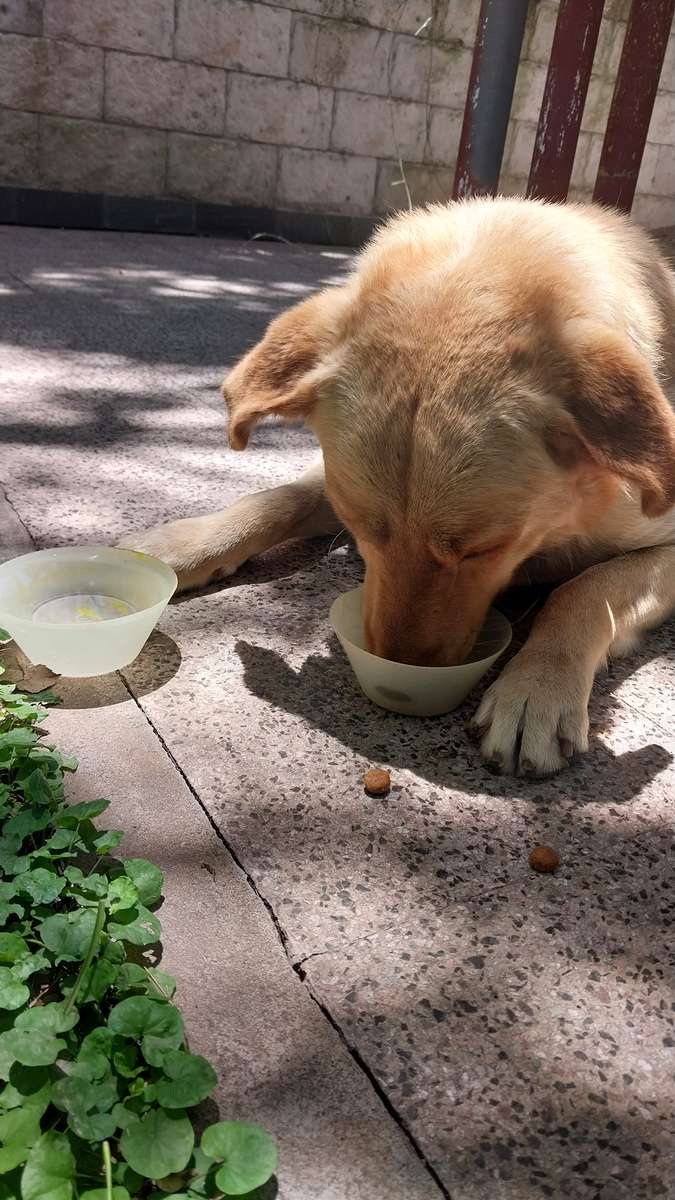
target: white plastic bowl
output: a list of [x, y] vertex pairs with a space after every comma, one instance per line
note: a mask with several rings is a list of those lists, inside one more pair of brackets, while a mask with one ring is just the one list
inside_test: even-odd
[[0, 564], [0, 626], [8, 631], [33, 664], [41, 664], [62, 675], [70, 677], [98, 676], [126, 666], [136, 658], [178, 585], [174, 570], [159, 560], [132, 550], [91, 547], [68, 547], [34, 552]]
[[362, 588], [357, 588], [337, 598], [330, 609], [330, 621], [365, 695], [379, 706], [398, 713], [419, 716], [434, 716], [449, 712], [460, 704], [511, 642], [512, 630], [509, 621], [495, 609], [490, 609], [478, 639], [467, 661], [460, 665], [448, 667], [417, 666], [390, 661], [369, 653], [364, 647], [362, 611]]

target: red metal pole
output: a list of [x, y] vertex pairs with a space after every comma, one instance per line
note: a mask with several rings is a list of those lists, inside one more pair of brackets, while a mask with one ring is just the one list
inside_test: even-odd
[[641, 162], [675, 9], [675, 0], [633, 0], [607, 124], [593, 197], [595, 201], [630, 212], [636, 187]]
[[526, 195], [564, 202], [567, 196], [578, 138], [605, 0], [561, 0], [537, 130]]

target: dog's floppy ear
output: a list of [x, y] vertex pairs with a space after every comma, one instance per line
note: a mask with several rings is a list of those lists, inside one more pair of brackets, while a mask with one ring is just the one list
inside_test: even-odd
[[264, 337], [230, 372], [222, 386], [229, 413], [229, 441], [233, 449], [242, 450], [246, 447], [251, 431], [259, 419], [270, 414], [277, 414], [289, 419], [302, 418], [309, 413], [317, 397], [317, 388], [327, 375], [322, 363], [336, 344], [339, 318], [345, 304], [344, 287], [333, 287], [302, 302], [272, 321]]
[[649, 366], [633, 347], [629, 340], [603, 325], [575, 319], [567, 323], [562, 333], [562, 346], [558, 343], [556, 379], [549, 376], [550, 384], [561, 398], [571, 421], [561, 443], [566, 454], [570, 455], [570, 437], [578, 437], [584, 452], [611, 472], [635, 484], [641, 489], [643, 513], [649, 517], [662, 516], [675, 504], [675, 416]]

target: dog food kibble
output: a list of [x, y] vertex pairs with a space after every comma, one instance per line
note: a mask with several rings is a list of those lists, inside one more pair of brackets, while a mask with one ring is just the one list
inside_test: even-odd
[[378, 768], [370, 768], [363, 777], [363, 783], [365, 791], [372, 795], [384, 795], [389, 792], [391, 784], [391, 779], [388, 771]]
[[531, 852], [528, 860], [531, 867], [536, 871], [542, 873], [549, 873], [555, 871], [560, 864], [560, 856], [553, 848], [546, 846], [537, 846]]

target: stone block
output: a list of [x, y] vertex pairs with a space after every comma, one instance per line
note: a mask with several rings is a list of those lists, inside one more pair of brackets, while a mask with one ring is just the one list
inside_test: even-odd
[[110, 49], [127, 50], [167, 57], [171, 56], [174, 18], [174, 0], [72, 0], [44, 0], [44, 33], [52, 37], [61, 37]]
[[40, 121], [40, 166], [41, 180], [46, 186], [68, 190], [134, 195], [158, 195], [163, 192], [166, 160], [166, 135], [162, 132], [88, 121], [43, 116]]
[[507, 151], [505, 147], [504, 164], [504, 169], [507, 175], [519, 178], [527, 178], [529, 175], [534, 145], [536, 130], [536, 125], [526, 122], [516, 121], [512, 123], [512, 129]]
[[672, 227], [673, 221], [673, 200], [672, 196], [643, 195], [636, 195], [631, 215], [634, 221], [650, 229]]
[[0, 4], [0, 30], [8, 32], [20, 33], [39, 36], [42, 32], [42, 0], [3, 0]]
[[425, 156], [426, 160], [432, 163], [455, 167], [460, 140], [463, 117], [462, 113], [443, 108], [433, 107], [430, 112], [428, 147]]
[[593, 73], [605, 79], [615, 78], [623, 45], [626, 26], [613, 20], [603, 19], [601, 22], [593, 65]]
[[534, 25], [527, 48], [526, 57], [530, 62], [548, 64], [558, 13], [558, 5], [545, 0], [537, 6], [534, 21]]
[[436, 36], [450, 43], [459, 43], [471, 49], [475, 43], [480, 7], [480, 0], [445, 0], [439, 7], [440, 11], [437, 27]]
[[360, 155], [382, 158], [401, 157], [414, 161], [423, 161], [426, 138], [426, 108], [423, 104], [406, 103], [349, 92], [339, 92], [337, 96], [331, 143], [334, 149]]
[[115, 52], [106, 55], [105, 115], [108, 120], [146, 126], [211, 134], [223, 133], [225, 110], [225, 75], [223, 71], [199, 65]]
[[192, 136], [187, 134], [176, 133], [169, 136], [168, 191], [172, 194], [215, 203], [232, 203], [256, 206], [269, 206], [274, 202], [277, 168], [277, 150], [273, 147], [256, 145], [252, 143]]
[[90, 117], [100, 116], [102, 108], [103, 84], [103, 52], [97, 48], [80, 46], [67, 42], [0, 33], [0, 105], [33, 111]]
[[393, 50], [389, 72], [389, 92], [393, 97], [412, 100], [426, 101], [431, 55], [429, 46], [421, 39], [405, 36], [395, 36], [393, 44]]
[[613, 81], [605, 80], [593, 75], [590, 81], [581, 124], [582, 131], [587, 132], [604, 134], [613, 92]]
[[430, 100], [432, 104], [444, 106], [463, 112], [465, 105], [472, 60], [472, 51], [460, 46], [456, 47], [434, 46], [432, 50], [431, 67]]
[[265, 0], [272, 6], [285, 8], [300, 12], [336, 19], [342, 19], [345, 15], [345, 5], [344, 0]]
[[321, 85], [347, 89], [378, 95], [389, 95], [389, 66], [392, 47], [392, 35], [353, 24], [338, 24], [307, 16], [299, 16], [294, 21], [289, 73], [292, 78]]
[[175, 39], [175, 57], [211, 65], [266, 75], [286, 76], [288, 63], [292, 14], [287, 9], [278, 9], [245, 0], [178, 0], [178, 18]]
[[430, 9], [429, 0], [409, 0], [404, 4], [399, 0], [344, 0], [344, 16], [347, 20], [377, 28], [397, 32], [415, 34], [429, 17]]
[[521, 61], [518, 72], [511, 111], [511, 118], [536, 124], [538, 122], [547, 72], [547, 68], [539, 64]]
[[38, 114], [6, 110], [0, 110], [0, 144], [2, 151], [0, 158], [0, 184], [4, 185], [13, 184], [26, 186], [36, 182], [38, 177]]
[[372, 210], [377, 160], [370, 158], [322, 153], [297, 149], [286, 149], [281, 152], [277, 200], [277, 207], [349, 214], [369, 214]]
[[571, 184], [574, 188], [593, 189], [595, 184], [604, 135], [580, 132], [574, 162]]
[[311, 148], [327, 148], [329, 144], [334, 94], [332, 90], [286, 80], [278, 80], [242, 74], [233, 74], [230, 79], [227, 110], [227, 131], [235, 137], [242, 137], [262, 142]]
[[665, 56], [658, 88], [662, 91], [675, 92], [675, 34], [670, 36]]
[[[653, 152], [657, 156], [651, 178], [651, 187], [646, 187], [645, 190], [652, 191], [656, 194], [670, 197], [672, 206], [671, 224], [675, 222], [675, 173], [675, 146], [669, 146], [663, 145], [658, 147], [647, 145], [643, 159], [643, 166], [646, 159], [650, 159]], [[641, 187], [642, 171], [638, 187]]]
[[[429, 203], [447, 203], [451, 198], [455, 170], [451, 168], [404, 163], [404, 172], [413, 205]], [[375, 197], [375, 211], [382, 214], [408, 208], [408, 201], [405, 187], [400, 183], [401, 173], [398, 164], [380, 163], [378, 173]]]
[[675, 139], [675, 92], [660, 92], [656, 97], [648, 134], [648, 141], [664, 145], [672, 144]]

